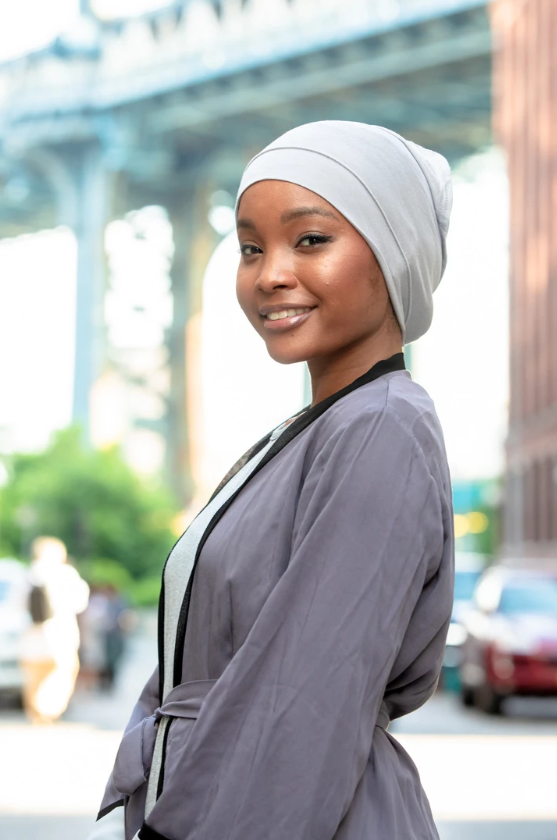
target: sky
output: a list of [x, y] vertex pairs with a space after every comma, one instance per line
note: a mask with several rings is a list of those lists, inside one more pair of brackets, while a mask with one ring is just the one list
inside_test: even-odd
[[[0, 61], [10, 59], [44, 46], [54, 39], [58, 34], [70, 28], [78, 13], [80, 0], [16, 0], [0, 0]], [[93, 0], [95, 12], [101, 17], [117, 17], [137, 14], [166, 5], [169, 0]]]
[[79, 6], [78, 0], [18, 0], [14, 3], [9, 0], [0, 0], [0, 61], [10, 59], [26, 52], [43, 47], [59, 33], [67, 28], [75, 17]]
[[72, 232], [64, 227], [59, 229], [0, 241], [0, 451], [38, 449], [47, 445], [52, 431], [67, 425], [71, 417], [74, 333], [76, 255], [76, 243]]

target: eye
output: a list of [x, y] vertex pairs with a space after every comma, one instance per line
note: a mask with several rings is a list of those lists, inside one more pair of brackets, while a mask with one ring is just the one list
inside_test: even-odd
[[258, 253], [263, 253], [259, 247], [252, 244], [245, 243], [240, 246], [239, 252], [244, 256], [252, 256]]
[[307, 234], [298, 242], [298, 246], [309, 247], [325, 243], [331, 241], [332, 237], [327, 235], [319, 234]]

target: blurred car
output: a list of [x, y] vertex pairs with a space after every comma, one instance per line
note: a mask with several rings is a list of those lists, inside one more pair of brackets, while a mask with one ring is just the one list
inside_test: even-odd
[[9, 559], [0, 559], [0, 694], [14, 694], [20, 697], [23, 683], [23, 678], [18, 662], [20, 640], [23, 633], [30, 620], [27, 608], [28, 588], [27, 572], [24, 566], [15, 560]]
[[465, 618], [466, 637], [462, 650], [462, 661], [460, 669], [462, 702], [466, 705], [477, 707], [491, 714], [501, 714], [503, 700], [512, 695], [535, 696], [557, 696], [557, 576], [546, 572], [494, 567], [485, 572], [477, 586], [474, 595], [474, 608]]
[[455, 569], [454, 598], [452, 614], [448, 632], [443, 664], [442, 681], [443, 688], [454, 691], [460, 690], [459, 670], [462, 658], [462, 647], [466, 637], [466, 630], [464, 624], [466, 616], [472, 608], [472, 599], [475, 587], [485, 569], [487, 560], [484, 555], [472, 552], [457, 552], [455, 556]]

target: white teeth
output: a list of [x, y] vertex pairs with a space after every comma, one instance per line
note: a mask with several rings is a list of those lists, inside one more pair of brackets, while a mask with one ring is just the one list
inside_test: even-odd
[[268, 313], [266, 317], [270, 320], [274, 321], [303, 314], [311, 310], [308, 308], [301, 308], [299, 309], [291, 309]]

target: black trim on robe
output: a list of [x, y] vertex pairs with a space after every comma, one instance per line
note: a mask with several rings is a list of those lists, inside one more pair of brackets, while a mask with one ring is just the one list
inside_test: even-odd
[[126, 804], [124, 798], [112, 803], [99, 811], [95, 821], [98, 821], [107, 815], [117, 807], [122, 807]]
[[[290, 442], [322, 415], [341, 398], [386, 374], [406, 369], [403, 353], [397, 353], [387, 359], [379, 361], [368, 371], [353, 382], [315, 405], [302, 411], [282, 433], [244, 482], [218, 510], [209, 523], [199, 543], [178, 619], [174, 663], [173, 686], [179, 685], [182, 681], [182, 664], [188, 612], [194, 575], [199, 557], [205, 543], [211, 532], [246, 484]], [[260, 441], [240, 459], [225, 478], [228, 482], [247, 461], [246, 454], [251, 457], [269, 441], [271, 433]], [[164, 638], [164, 614], [159, 612], [159, 640]], [[160, 686], [164, 685], [164, 657], [158, 659], [161, 678]], [[222, 481], [219, 489], [225, 485]]]
[[169, 840], [171, 839], [159, 833], [144, 823], [138, 834], [139, 840]]
[[165, 764], [168, 738], [171, 725], [173, 721], [173, 718], [169, 718], [163, 738], [162, 748], [161, 763], [157, 785], [156, 798], [158, 798], [162, 792], [164, 782], [165, 768]]

